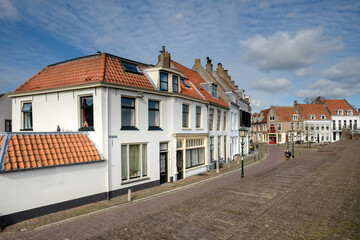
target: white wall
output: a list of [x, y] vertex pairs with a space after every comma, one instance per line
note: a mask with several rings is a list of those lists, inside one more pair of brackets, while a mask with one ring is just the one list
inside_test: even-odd
[[5, 130], [5, 120], [11, 120], [12, 118], [12, 108], [11, 104], [12, 100], [10, 98], [6, 97], [5, 99], [4, 97], [2, 101], [0, 101], [0, 132], [4, 132]]
[[106, 162], [97, 162], [95, 163], [83, 164], [68, 166], [19, 171], [4, 173], [0, 174], [0, 216], [49, 205], [87, 196], [105, 192], [105, 170]]

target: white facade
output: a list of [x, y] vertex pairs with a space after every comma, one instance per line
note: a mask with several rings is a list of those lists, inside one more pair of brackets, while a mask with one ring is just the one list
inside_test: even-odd
[[306, 143], [308, 137], [308, 142], [325, 143], [330, 142], [331, 140], [331, 120], [304, 120], [303, 123], [303, 139]]
[[350, 116], [346, 115], [347, 116], [332, 115], [331, 118], [332, 119], [331, 124], [331, 134], [332, 134], [331, 138], [331, 142], [333, 142], [337, 141], [341, 139], [342, 129], [346, 128], [350, 128], [352, 130], [360, 129], [359, 128], [360, 117], [358, 115], [354, 115]]

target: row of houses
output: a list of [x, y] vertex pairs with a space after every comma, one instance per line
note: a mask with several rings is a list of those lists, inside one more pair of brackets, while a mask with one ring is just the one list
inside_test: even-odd
[[32, 217], [91, 202], [106, 199], [126, 193], [128, 189], [137, 190], [179, 180], [213, 169], [216, 161], [232, 160], [234, 156], [241, 153], [241, 143], [244, 143], [244, 155], [249, 151], [249, 136], [242, 140], [239, 135], [239, 127], [244, 127], [250, 134], [251, 126], [250, 100], [243, 89], [239, 89], [220, 62], [214, 70], [209, 57], [204, 68], [197, 58], [192, 70], [171, 59], [171, 55], [162, 48], [156, 65], [147, 64], [100, 52], [94, 55], [77, 58], [47, 66], [8, 96], [12, 99], [12, 132], [0, 133], [0, 187], [1, 191], [0, 206], [1, 221], [10, 224]]
[[318, 98], [310, 104], [299, 104], [295, 100], [293, 106], [289, 107], [277, 107], [273, 106], [258, 113], [252, 114], [252, 140], [257, 143], [282, 144], [288, 142], [291, 134], [295, 142], [314, 142], [321, 143], [334, 142], [340, 140], [342, 136], [342, 130], [347, 129], [351, 131], [355, 131], [359, 130], [359, 121], [360, 123], [359, 113], [344, 99], [324, 99]]

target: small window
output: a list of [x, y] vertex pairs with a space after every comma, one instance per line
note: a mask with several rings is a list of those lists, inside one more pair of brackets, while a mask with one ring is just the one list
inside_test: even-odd
[[150, 130], [160, 129], [160, 120], [159, 105], [159, 101], [150, 101], [149, 99], [148, 105], [149, 129]]
[[270, 121], [275, 121], [275, 117], [273, 116], [271, 116], [269, 117]]
[[91, 96], [88, 96], [84, 97], [80, 97], [80, 101], [81, 107], [80, 105], [81, 117], [80, 115], [81, 121], [81, 126], [79, 130], [94, 130], [93, 115], [93, 97]]
[[136, 130], [135, 123], [136, 123], [135, 106], [135, 99], [133, 98], [122, 97], [121, 100], [121, 112], [122, 130]]
[[12, 130], [12, 120], [5, 120], [5, 132], [11, 132]]
[[181, 82], [186, 86], [184, 87], [190, 88], [189, 84], [186, 82], [186, 79], [181, 77]]
[[221, 145], [222, 139], [222, 137], [220, 136], [218, 136], [218, 159], [221, 159], [221, 155], [222, 157], [221, 152], [221, 147], [222, 143]]
[[211, 93], [212, 97], [217, 98], [217, 86], [213, 84], [211, 86]]
[[182, 127], [187, 128], [189, 127], [189, 105], [185, 104], [183, 104], [182, 108], [183, 116]]
[[314, 120], [315, 119], [315, 115], [313, 114], [311, 114], [310, 117], [311, 120]]
[[321, 120], [325, 120], [326, 118], [326, 116], [324, 115], [322, 115], [320, 116]]
[[281, 124], [278, 124], [278, 130], [281, 131], [282, 129], [282, 128]]
[[221, 125], [221, 112], [219, 109], [217, 112], [217, 131], [220, 131]]
[[32, 130], [33, 128], [32, 108], [32, 103], [30, 102], [26, 103], [24, 103], [22, 108], [23, 122], [23, 130]]
[[223, 131], [226, 131], [227, 129], [227, 116], [226, 118], [227, 112], [224, 112], [223, 117]]
[[178, 93], [179, 92], [178, 89], [178, 76], [174, 75], [173, 76], [173, 80], [172, 78], [173, 82], [172, 80], [173, 84], [173, 91], [174, 93]]
[[201, 111], [202, 113], [201, 108], [200, 106], [196, 106], [196, 128], [201, 128]]
[[212, 131], [213, 129], [213, 109], [210, 109], [209, 112], [209, 130]]
[[168, 74], [161, 72], [160, 73], [160, 90], [167, 91], [168, 91]]
[[125, 71], [134, 73], [138, 73], [143, 74], [139, 71], [139, 67], [138, 69], [137, 65], [129, 63], [123, 62], [122, 64], [123, 66]]
[[293, 116], [293, 120], [296, 121], [298, 120], [298, 115], [294, 114]]
[[347, 110], [347, 115], [353, 115], [353, 114], [352, 110]]

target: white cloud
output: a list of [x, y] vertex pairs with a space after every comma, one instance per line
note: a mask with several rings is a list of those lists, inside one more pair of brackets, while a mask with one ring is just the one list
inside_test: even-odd
[[345, 59], [339, 63], [335, 65], [334, 65], [325, 71], [324, 71], [323, 75], [328, 79], [341, 82], [356, 83], [360, 83], [360, 58], [350, 57]]
[[251, 63], [255, 63], [258, 67], [262, 71], [295, 69], [308, 66], [316, 62], [320, 58], [321, 54], [332, 51], [341, 50], [343, 47], [342, 39], [339, 37], [329, 41], [323, 40], [322, 29], [320, 26], [319, 28], [303, 30], [296, 33], [295, 37], [293, 38], [286, 32], [278, 32], [271, 36], [267, 37], [260, 35], [244, 40], [240, 42], [244, 50], [243, 59], [246, 62]]
[[352, 96], [358, 94], [360, 94], [360, 83], [351, 84], [344, 82], [338, 82], [325, 79], [320, 79], [314, 83], [309, 89], [298, 90], [296, 93], [297, 96], [302, 98], [309, 97], [324, 96], [327, 98], [342, 98]]
[[312, 68], [303, 68], [299, 69], [294, 72], [295, 74], [296, 75], [300, 77], [304, 77], [309, 76], [312, 74]]
[[263, 91], [267, 93], [276, 94], [286, 94], [288, 90], [289, 92], [293, 87], [292, 83], [287, 79], [281, 78], [263, 78], [253, 82], [251, 85], [252, 89], [257, 90]]
[[12, 21], [13, 21], [17, 20], [18, 16], [18, 11], [16, 7], [8, 0], [0, 0], [0, 19], [8, 19]]

